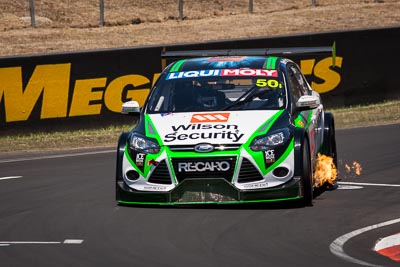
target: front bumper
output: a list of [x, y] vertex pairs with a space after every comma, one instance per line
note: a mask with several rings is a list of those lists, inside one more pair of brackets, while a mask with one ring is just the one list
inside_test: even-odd
[[269, 202], [291, 200], [299, 199], [303, 197], [303, 186], [300, 177], [295, 177], [286, 183], [276, 187], [256, 190], [241, 190], [236, 188], [224, 179], [215, 178], [205, 179], [188, 179], [181, 183], [176, 187], [170, 191], [166, 192], [157, 192], [153, 191], [149, 192], [139, 191], [133, 189], [129, 187], [122, 181], [117, 182], [116, 194], [117, 202], [121, 204], [132, 204], [169, 205], [192, 204], [239, 204], [261, 202]]

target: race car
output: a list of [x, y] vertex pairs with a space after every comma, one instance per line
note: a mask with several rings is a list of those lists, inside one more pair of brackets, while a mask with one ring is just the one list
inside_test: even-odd
[[[318, 153], [332, 157], [337, 162], [333, 114], [325, 112], [319, 94], [312, 89], [295, 62], [279, 55], [279, 51], [249, 49], [232, 51], [196, 51], [170, 52], [171, 57], [187, 57], [174, 61], [163, 70], [142, 107], [134, 100], [123, 104], [122, 113], [136, 116], [137, 123], [130, 132], [123, 132], [118, 140], [116, 178], [116, 199], [118, 204], [165, 204], [169, 205], [190, 204], [229, 204], [297, 200], [305, 205], [312, 205], [314, 188], [313, 175]], [[322, 51], [326, 52], [326, 47], [312, 49], [299, 47], [295, 52], [306, 53]]]

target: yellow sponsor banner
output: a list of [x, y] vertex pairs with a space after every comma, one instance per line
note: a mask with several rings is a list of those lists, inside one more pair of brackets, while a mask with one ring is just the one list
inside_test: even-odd
[[[317, 78], [324, 82], [318, 83], [313, 81], [310, 85], [313, 89], [319, 93], [326, 93], [333, 90], [338, 87], [341, 81], [341, 76], [332, 66], [332, 57], [328, 57], [316, 62], [316, 59], [308, 59], [300, 61], [300, 68], [304, 75], [312, 75]], [[336, 57], [336, 68], [342, 68], [343, 58], [341, 57]]]
[[67, 113], [68, 98], [69, 92], [70, 70], [70, 64], [57, 64], [55, 65], [37, 65], [25, 88], [23, 88], [22, 77], [22, 67], [0, 68], [0, 100], [4, 102], [6, 122], [21, 121], [27, 121], [40, 96], [42, 95], [41, 112], [40, 119], [66, 117]]
[[[25, 86], [23, 82], [23, 70], [22, 66], [14, 67], [0, 68], [0, 103], [4, 108], [4, 117], [5, 123], [30, 120], [34, 107], [40, 106], [40, 118], [32, 118], [36, 119], [64, 118], [93, 115], [101, 115], [104, 110], [117, 113], [121, 111], [123, 101], [134, 99], [142, 106], [152, 86], [161, 74], [155, 72], [151, 79], [143, 75], [134, 73], [120, 76], [112, 79], [108, 77], [100, 77], [72, 80], [71, 73], [72, 63], [63, 63], [61, 64], [52, 64], [36, 65]], [[321, 93], [325, 93], [333, 90], [341, 83], [341, 76], [338, 70], [342, 67], [343, 57], [336, 57], [336, 67], [332, 68], [332, 58], [328, 57], [320, 60], [312, 59], [301, 60], [299, 65], [306, 76], [311, 75], [318, 78], [319, 82], [310, 82], [313, 89]]]

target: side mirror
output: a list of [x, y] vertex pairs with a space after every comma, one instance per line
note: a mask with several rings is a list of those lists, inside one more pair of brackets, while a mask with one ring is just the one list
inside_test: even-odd
[[304, 95], [300, 97], [296, 104], [296, 108], [300, 111], [308, 110], [317, 108], [320, 104], [320, 99], [318, 96], [314, 95]]
[[125, 115], [138, 115], [140, 114], [140, 110], [139, 103], [136, 101], [131, 101], [123, 103], [121, 113]]

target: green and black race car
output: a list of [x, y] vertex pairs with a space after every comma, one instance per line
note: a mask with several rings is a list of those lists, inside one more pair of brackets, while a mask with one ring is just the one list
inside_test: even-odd
[[164, 69], [141, 109], [136, 101], [124, 103], [122, 113], [136, 115], [139, 123], [129, 132], [123, 133], [119, 139], [117, 161], [116, 186], [116, 199], [119, 204], [173, 204], [240, 203], [300, 200], [306, 205], [312, 205], [314, 188], [313, 173], [318, 153], [325, 154], [337, 161], [333, 115], [325, 112], [319, 94], [313, 91], [297, 65], [289, 59], [275, 55], [251, 55], [260, 53], [254, 50], [245, 50], [220, 56], [216, 51], [173, 54], [173, 56], [198, 55], [202, 56], [175, 61]]

